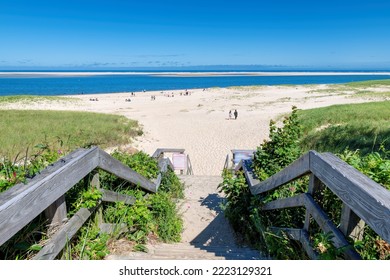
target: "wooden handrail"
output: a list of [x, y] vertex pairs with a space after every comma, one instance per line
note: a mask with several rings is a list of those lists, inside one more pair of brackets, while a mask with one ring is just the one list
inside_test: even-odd
[[[56, 204], [54, 203], [62, 199], [67, 191], [95, 169], [100, 168], [140, 187], [151, 192], [156, 192], [159, 184], [154, 183], [137, 173], [97, 147], [93, 147], [89, 149], [79, 149], [69, 154], [53, 164], [44, 169], [41, 173], [37, 175], [26, 184], [21, 183], [16, 185], [4, 192], [0, 193], [0, 246], [8, 240], [31, 221], [46, 209], [55, 204], [55, 208], [60, 207], [64, 203]], [[116, 198], [114, 192], [104, 191], [103, 195], [106, 202]], [[132, 197], [116, 194], [117, 199], [130, 203], [134, 201]], [[66, 207], [65, 209], [65, 218], [66, 216]]]
[[185, 151], [185, 149], [171, 148], [159, 148], [153, 153], [152, 157], [155, 158], [161, 157], [160, 156], [161, 154], [168, 153], [184, 153]]
[[194, 175], [194, 174], [191, 161], [189, 155], [187, 155], [187, 175]]
[[[152, 157], [158, 159], [160, 165], [160, 160], [164, 159], [164, 154], [167, 153], [177, 153], [184, 154], [185, 150], [186, 149], [176, 148], [159, 148], [153, 153]], [[194, 174], [191, 162], [188, 154], [186, 157], [186, 174], [188, 175], [192, 175]], [[173, 164], [168, 157], [165, 159], [169, 160], [169, 167], [170, 165], [173, 171], [174, 169], [174, 168]]]
[[229, 168], [229, 154], [227, 154], [226, 157], [224, 165], [222, 171], [222, 175], [224, 174], [225, 170], [228, 170]]
[[107, 153], [99, 149], [99, 162], [97, 167], [115, 175], [120, 178], [137, 185], [146, 190], [153, 192], [157, 192], [157, 185], [152, 182], [136, 172], [127, 166], [123, 164], [118, 160], [112, 157]]
[[[282, 229], [294, 235], [296, 239], [302, 243], [309, 256], [316, 257], [308, 243], [309, 239], [305, 237], [308, 232], [311, 215], [324, 232], [333, 232], [333, 240], [336, 247], [348, 246], [346, 238], [360, 219], [369, 225], [381, 238], [390, 243], [390, 192], [383, 187], [366, 176], [331, 153], [321, 153], [310, 151], [276, 174], [261, 182], [255, 177], [250, 159], [241, 161], [236, 170], [243, 170], [246, 180], [253, 195], [261, 194], [279, 187], [306, 175], [311, 174], [308, 192], [296, 196], [272, 201], [262, 206], [262, 210], [269, 210], [293, 207], [306, 207], [306, 217], [303, 229]], [[340, 198], [343, 203], [343, 212], [340, 227], [335, 226], [325, 213], [312, 197], [313, 194], [319, 186], [320, 181], [326, 185], [332, 192]], [[357, 252], [352, 249], [345, 249], [346, 258], [355, 259], [361, 258]]]

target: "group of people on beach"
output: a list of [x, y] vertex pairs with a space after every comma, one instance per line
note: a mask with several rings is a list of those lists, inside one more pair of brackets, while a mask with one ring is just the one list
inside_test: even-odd
[[[235, 109], [233, 113], [235, 121], [237, 119], [238, 115], [238, 113], [236, 109]], [[230, 110], [229, 113], [229, 120], [232, 119], [232, 110]]]

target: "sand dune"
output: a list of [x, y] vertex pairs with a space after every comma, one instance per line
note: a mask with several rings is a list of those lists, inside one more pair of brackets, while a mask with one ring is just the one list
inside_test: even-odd
[[[226, 156], [233, 149], [255, 149], [268, 135], [268, 127], [270, 119], [278, 119], [282, 115], [290, 112], [293, 105], [301, 109], [320, 107], [336, 104], [366, 102], [366, 99], [351, 98], [351, 93], [330, 93], [325, 91], [311, 92], [315, 89], [326, 89], [328, 85], [316, 85], [314, 86], [266, 86], [199, 89], [189, 90], [189, 95], [184, 95], [184, 90], [149, 92], [137, 92], [134, 97], [129, 93], [82, 95], [74, 96], [80, 100], [72, 103], [62, 102], [41, 102], [33, 104], [12, 104], [4, 107], [10, 108], [90, 111], [123, 115], [131, 119], [138, 120], [143, 127], [144, 135], [135, 140], [133, 146], [148, 153], [153, 153], [156, 148], [184, 148], [190, 156], [195, 174], [200, 175], [220, 175]], [[239, 112], [237, 120], [228, 119], [228, 112], [235, 109]], [[156, 96], [156, 100], [152, 101], [150, 96]], [[90, 101], [91, 98], [98, 98], [98, 101]], [[124, 101], [130, 97], [131, 102]]]

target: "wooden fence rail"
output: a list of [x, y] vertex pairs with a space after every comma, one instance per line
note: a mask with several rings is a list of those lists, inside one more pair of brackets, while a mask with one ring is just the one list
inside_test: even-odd
[[[347, 237], [351, 236], [353, 239], [361, 238], [361, 229], [365, 222], [382, 238], [390, 244], [390, 192], [331, 153], [318, 153], [314, 151], [310, 151], [281, 171], [265, 180], [260, 182], [255, 176], [251, 167], [251, 160], [242, 160], [234, 171], [242, 170], [244, 174], [252, 194], [257, 195], [273, 190], [294, 180], [310, 174], [309, 187], [307, 192], [296, 196], [272, 201], [260, 206], [263, 211], [296, 207], [304, 207], [306, 211], [304, 225], [302, 229], [284, 228], [274, 228], [270, 230], [277, 231], [284, 230], [291, 238], [301, 242], [308, 255], [312, 258], [317, 258], [318, 254], [313, 250], [309, 236], [309, 229], [311, 217], [324, 232], [331, 232], [333, 236], [333, 242], [336, 247], [348, 247], [344, 252], [345, 257], [349, 259], [359, 259], [360, 255], [348, 245]], [[339, 226], [335, 225], [321, 207], [313, 198], [313, 194], [321, 189], [320, 181], [342, 200], [342, 212]]]
[[[157, 159], [158, 160], [163, 159], [165, 154], [169, 153], [176, 154], [184, 154], [185, 150], [186, 149], [170, 148], [159, 148], [153, 153], [152, 157]], [[186, 155], [186, 165], [185, 167], [186, 175], [194, 175], [193, 168], [190, 159], [189, 155]], [[170, 158], [165, 158], [165, 159], [169, 164], [169, 166], [173, 169], [171, 170], [175, 170], [175, 168], [173, 164], [169, 159]], [[184, 170], [179, 170], [182, 172], [184, 172]]]
[[[44, 211], [50, 221], [61, 227], [52, 238], [50, 242], [43, 248], [35, 258], [42, 259], [54, 259], [91, 214], [92, 209], [80, 209], [68, 222], [66, 216], [65, 193], [90, 173], [95, 173], [91, 183], [99, 189], [99, 178], [96, 169], [101, 169], [113, 174], [150, 192], [156, 192], [161, 182], [161, 173], [166, 172], [170, 161], [165, 159], [161, 159], [159, 178], [154, 182], [150, 181], [97, 147], [93, 147], [89, 149], [79, 149], [69, 154], [46, 168], [39, 174], [25, 184], [21, 183], [0, 194], [0, 246], [2, 245], [40, 214]], [[106, 190], [102, 190], [102, 201], [111, 202], [122, 201], [128, 204], [134, 204], [136, 198]]]

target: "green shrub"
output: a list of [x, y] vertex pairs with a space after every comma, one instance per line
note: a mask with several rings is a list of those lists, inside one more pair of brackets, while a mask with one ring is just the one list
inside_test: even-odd
[[159, 171], [158, 167], [157, 160], [153, 158], [147, 154], [141, 151], [131, 155], [117, 151], [115, 151], [110, 155], [117, 159], [141, 175], [149, 179], [153, 179], [157, 178]]
[[[278, 259], [307, 259], [308, 257], [299, 242], [289, 239], [282, 229], [275, 233], [270, 227], [302, 228], [305, 220], [305, 207], [299, 207], [284, 209], [263, 211], [259, 210], [259, 205], [278, 199], [294, 196], [298, 194], [307, 192], [308, 180], [307, 176], [273, 190], [254, 196], [250, 194], [243, 175], [239, 173], [234, 175], [225, 171], [221, 189], [226, 195], [227, 200], [224, 206], [226, 215], [235, 230], [239, 231], [244, 236], [248, 242], [253, 243], [265, 252]], [[253, 163], [253, 168], [260, 179], [264, 180], [276, 173], [298, 158], [301, 154], [299, 143], [301, 135], [301, 129], [297, 115], [297, 111], [294, 107], [292, 114], [283, 120], [284, 127], [277, 127], [273, 121], [270, 122], [270, 140], [264, 142], [256, 151]], [[388, 157], [389, 153], [382, 144], [380, 151], [362, 155], [357, 151], [345, 150], [339, 157], [388, 189], [390, 184], [390, 161]], [[370, 228], [366, 225], [363, 240], [354, 242], [350, 240], [351, 246], [354, 246], [364, 259], [390, 259], [390, 245], [383, 240]], [[340, 259], [345, 248], [336, 248], [331, 239], [331, 234], [323, 232], [315, 222], [311, 222], [309, 234], [314, 247], [321, 259]], [[340, 221], [342, 202], [338, 197], [324, 186], [319, 192], [314, 195], [314, 199], [324, 210], [336, 226]]]
[[[100, 182], [102, 187], [136, 197], [135, 205], [127, 205], [123, 203], [104, 203], [103, 218], [105, 222], [119, 224], [125, 223], [130, 231], [125, 235], [134, 244], [134, 249], [145, 250], [144, 244], [151, 238], [157, 238], [166, 242], [175, 242], [180, 241], [181, 233], [183, 224], [181, 218], [178, 214], [174, 200], [183, 197], [184, 186], [172, 170], [163, 174], [159, 192], [155, 194], [148, 194], [132, 183], [127, 183], [106, 172], [100, 171]], [[25, 159], [24, 164], [19, 164], [6, 160], [0, 163], [0, 191], [3, 191], [17, 183], [24, 182], [27, 177], [32, 177], [48, 165], [59, 159], [66, 152], [54, 149], [48, 145], [39, 145], [39, 151], [30, 159]], [[70, 259], [102, 259], [108, 254], [107, 243], [110, 239], [120, 237], [115, 235], [101, 234], [97, 222], [91, 218], [67, 245], [61, 258]], [[11, 239], [0, 247], [0, 256], [5, 259], [21, 259], [30, 258], [43, 247], [39, 244], [46, 238], [45, 229], [47, 222], [44, 217], [39, 216]], [[70, 189], [66, 194], [66, 202], [69, 217], [73, 216], [80, 208], [87, 208], [92, 210], [101, 203], [102, 193], [98, 189], [91, 187], [90, 182], [92, 178], [92, 173]], [[131, 155], [118, 152], [114, 152], [113, 156], [140, 174], [150, 179], [157, 178], [159, 172], [156, 160], [142, 152]]]
[[180, 181], [178, 177], [170, 167], [169, 167], [167, 172], [163, 173], [162, 176], [161, 183], [159, 187], [159, 192], [165, 192], [169, 193], [172, 198], [176, 198], [180, 199], [184, 198], [184, 186], [182, 182]]
[[270, 140], [266, 140], [258, 147], [254, 157], [253, 164], [254, 169], [257, 176], [260, 180], [264, 180], [270, 176], [276, 173], [291, 163], [301, 155], [301, 150], [299, 145], [299, 141], [301, 134], [301, 128], [298, 121], [297, 108], [293, 106], [291, 115], [284, 118], [282, 127], [277, 127], [275, 122], [271, 119], [270, 124], [269, 136]]
[[152, 215], [153, 215], [153, 220], [156, 225], [156, 234], [159, 239], [165, 242], [179, 242], [181, 239], [181, 235], [183, 228], [183, 223], [182, 219], [178, 215], [176, 204], [172, 200], [171, 194], [165, 192], [161, 192], [149, 197], [150, 202]]

